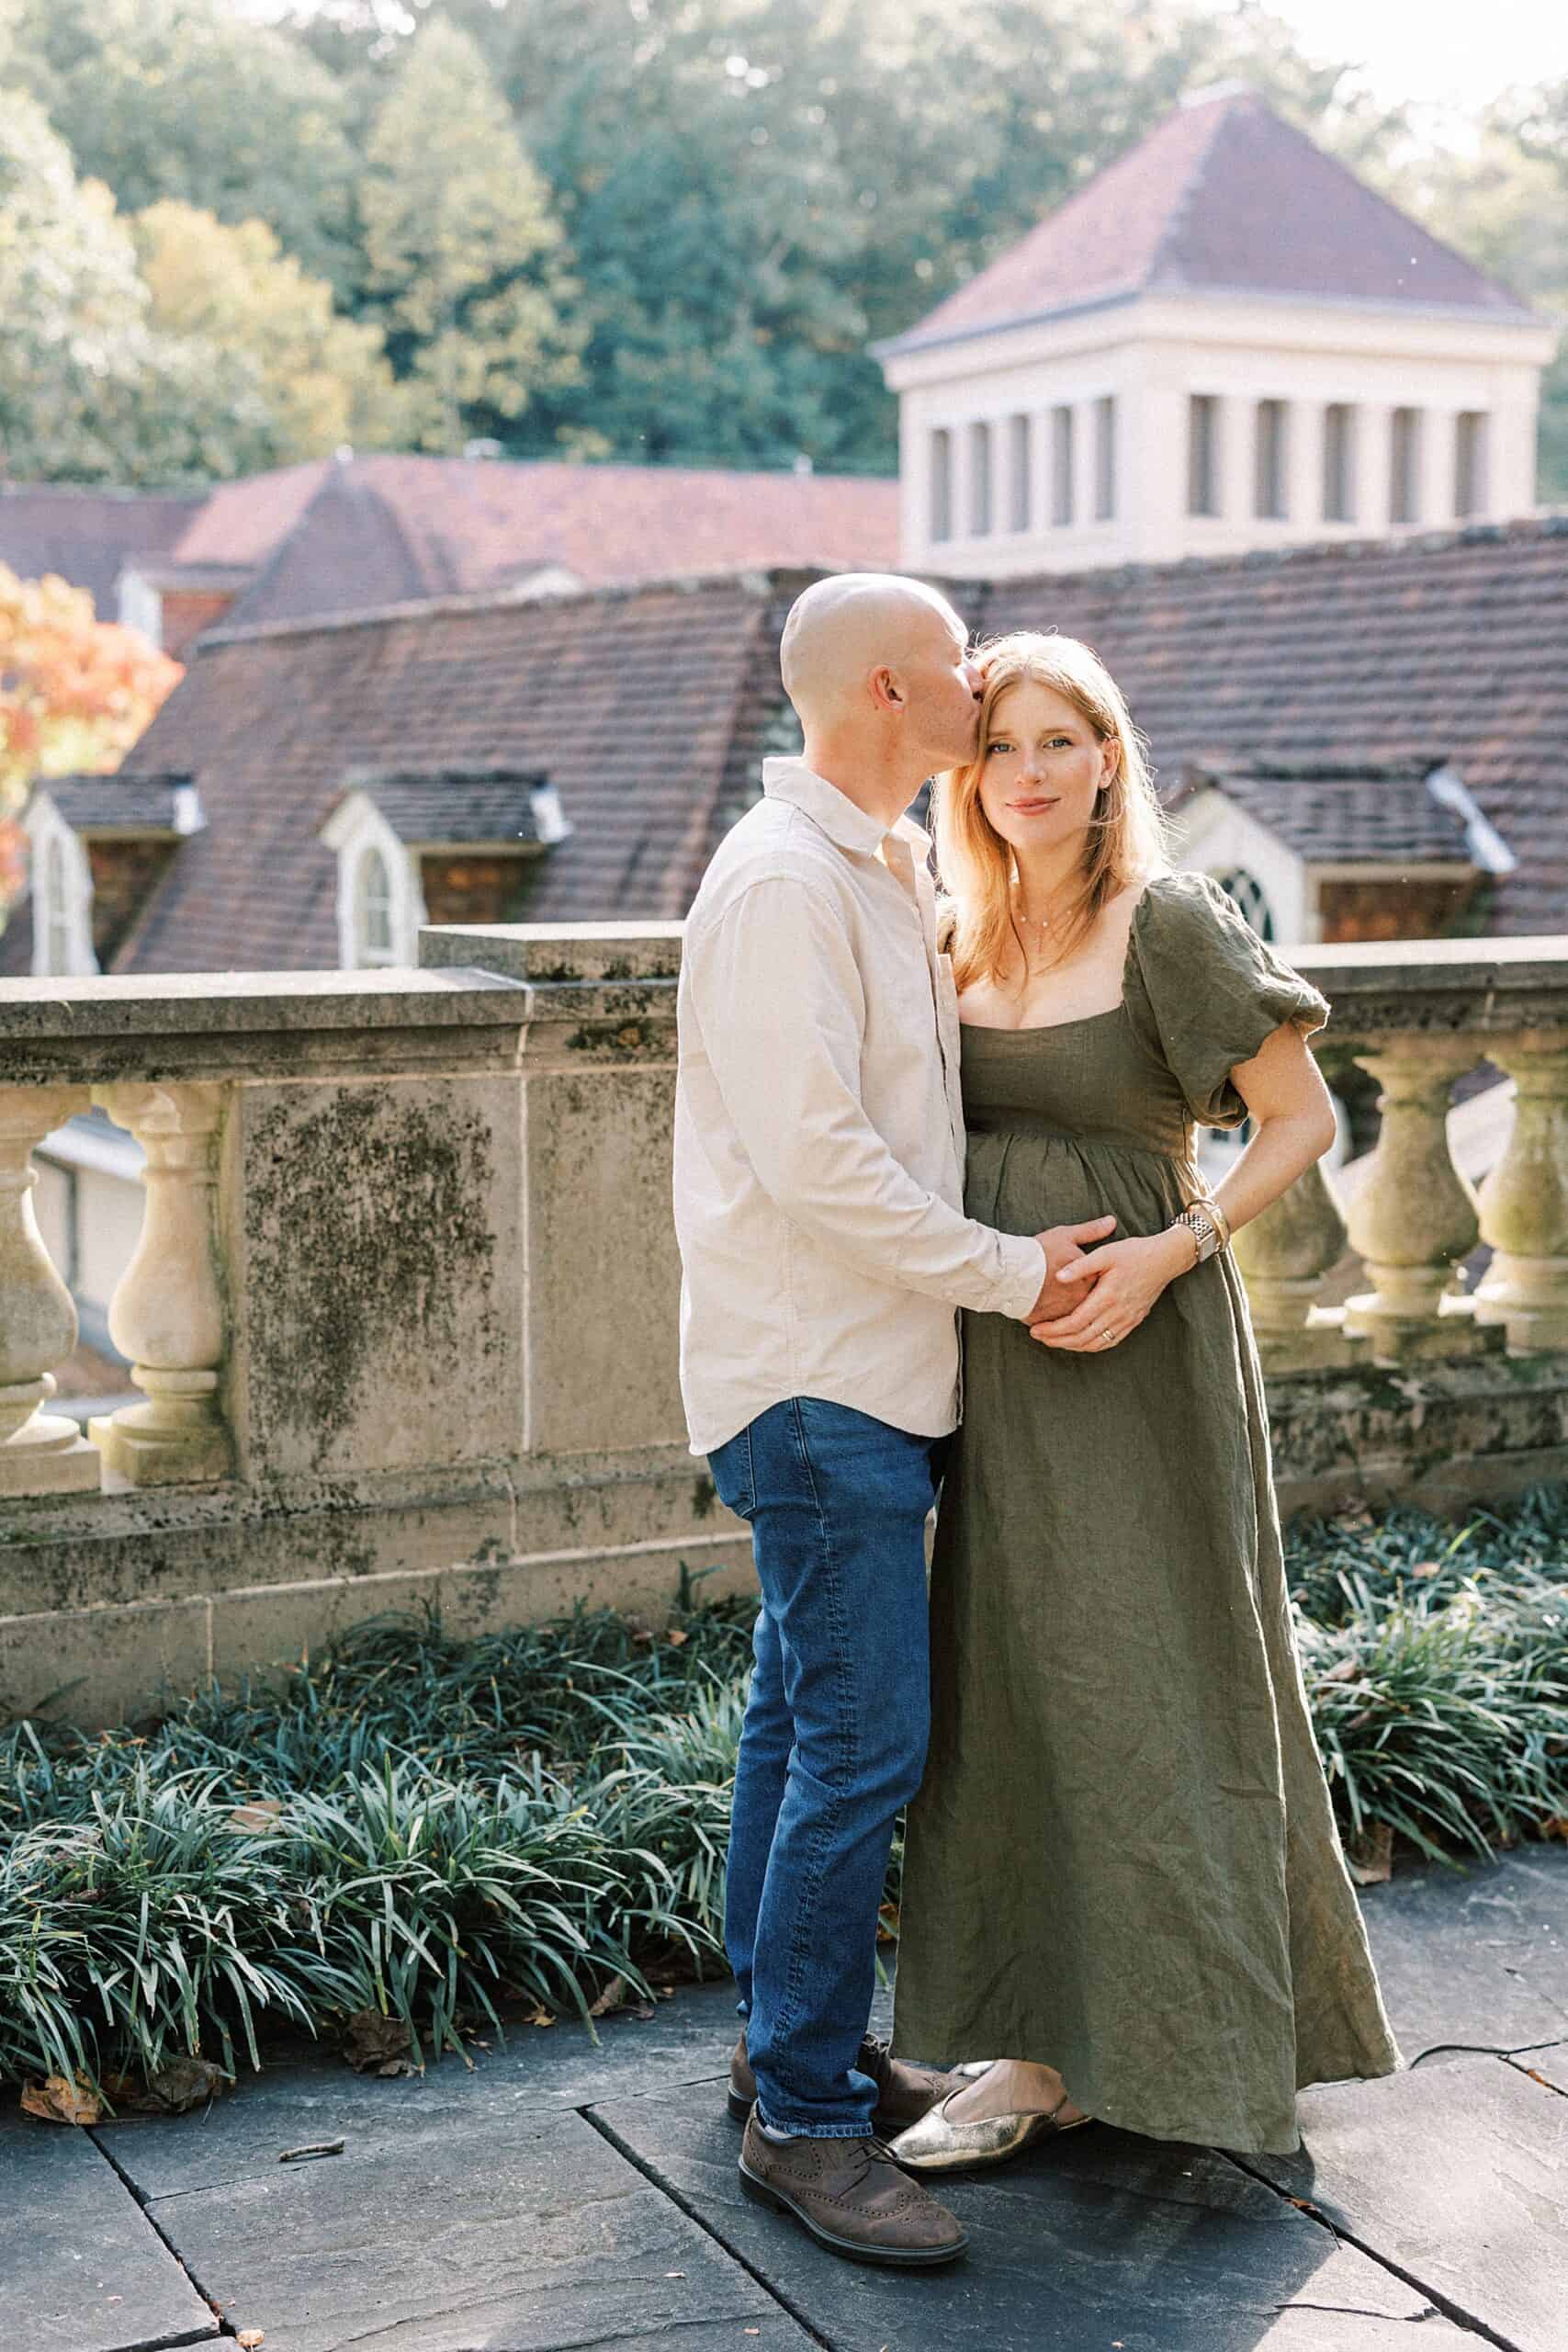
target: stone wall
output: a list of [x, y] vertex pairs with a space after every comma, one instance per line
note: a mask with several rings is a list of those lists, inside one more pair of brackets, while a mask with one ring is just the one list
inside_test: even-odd
[[[679, 1269], [669, 1198], [680, 925], [428, 929], [420, 971], [19, 982], [0, 984], [0, 1708], [101, 1724], [209, 1674], [268, 1673], [368, 1613], [430, 1604], [464, 1634], [611, 1600], [659, 1617], [689, 1571], [719, 1590], [750, 1579], [750, 1540], [686, 1448], [677, 1375]], [[1328, 1046], [1371, 1068], [1384, 1090], [1383, 1142], [1352, 1213], [1368, 1286], [1343, 1309], [1323, 1305], [1345, 1227], [1315, 1176], [1246, 1232], [1244, 1264], [1269, 1387], [1280, 1501], [1287, 1510], [1404, 1494], [1449, 1510], [1568, 1469], [1568, 942], [1314, 950], [1300, 958], [1336, 1002]], [[49, 1410], [48, 1376], [73, 1344], [75, 1319], [28, 1208], [28, 1156], [44, 1134], [95, 1099], [144, 1145], [150, 1179], [143, 1237], [110, 1308], [116, 1342], [135, 1363], [139, 1400], [79, 1431]], [[1518, 1080], [1516, 1139], [1479, 1203], [1448, 1161], [1442, 1116], [1453, 1081], [1487, 1056]], [[1481, 1293], [1461, 1300], [1453, 1280], [1479, 1229], [1495, 1251]]]

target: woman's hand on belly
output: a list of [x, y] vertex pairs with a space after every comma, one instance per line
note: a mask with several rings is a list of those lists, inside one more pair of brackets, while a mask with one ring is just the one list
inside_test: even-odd
[[1072, 1277], [1074, 1268], [1086, 1262], [1086, 1245], [1100, 1242], [1115, 1230], [1117, 1218], [1109, 1216], [1071, 1226], [1061, 1226], [1043, 1230], [1036, 1236], [1046, 1255], [1046, 1274], [1042, 1292], [1027, 1319], [1032, 1331], [1039, 1324], [1066, 1317], [1086, 1295], [1083, 1285]]
[[[1170, 1282], [1195, 1263], [1195, 1239], [1185, 1227], [1177, 1227], [1151, 1237], [1132, 1238], [1094, 1250], [1057, 1278], [1059, 1286], [1073, 1303], [1067, 1315], [1031, 1323], [1031, 1335], [1047, 1346], [1081, 1352], [1106, 1353], [1142, 1323]], [[1083, 1278], [1093, 1283], [1087, 1293], [1082, 1288]]]

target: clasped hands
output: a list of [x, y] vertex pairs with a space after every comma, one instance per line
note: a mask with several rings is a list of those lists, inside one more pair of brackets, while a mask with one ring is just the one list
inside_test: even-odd
[[1145, 1319], [1169, 1281], [1192, 1264], [1195, 1244], [1184, 1229], [1167, 1230], [1156, 1236], [1107, 1242], [1118, 1220], [1109, 1216], [1076, 1225], [1052, 1227], [1036, 1235], [1046, 1255], [1046, 1279], [1026, 1321], [1032, 1339], [1065, 1351], [1106, 1352]]

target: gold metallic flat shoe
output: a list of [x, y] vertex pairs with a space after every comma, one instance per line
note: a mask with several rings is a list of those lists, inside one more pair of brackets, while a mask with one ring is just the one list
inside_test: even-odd
[[1056, 2109], [975, 2119], [950, 2119], [948, 2109], [962, 2092], [953, 2093], [887, 2144], [898, 2166], [911, 2173], [975, 2169], [1004, 2162], [1043, 2137], [1059, 2135], [1095, 2121], [1087, 2115], [1061, 2124], [1055, 2118], [1067, 2102], [1066, 2093]]

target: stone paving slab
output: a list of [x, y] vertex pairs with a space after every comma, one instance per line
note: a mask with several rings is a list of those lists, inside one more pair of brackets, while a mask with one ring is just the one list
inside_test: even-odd
[[1331, 2232], [1216, 2154], [1098, 2129], [1027, 2154], [994, 2173], [945, 2182], [940, 2191], [970, 2230], [971, 2250], [963, 2262], [941, 2272], [905, 2277], [849, 2264], [818, 2248], [797, 2225], [743, 2197], [735, 2172], [740, 2134], [709, 2089], [687, 2088], [604, 2107], [597, 2119], [839, 2352], [1392, 2352], [1401, 2326], [1421, 2320], [1421, 2352], [1475, 2352], [1477, 2338], [1437, 2315], [1424, 2295], [1335, 2238]]
[[518, 2024], [488, 2050], [470, 2048], [471, 2069], [450, 2051], [414, 2076], [361, 2075], [330, 2050], [303, 2038], [269, 2047], [260, 2075], [242, 2070], [235, 2089], [206, 2108], [176, 2118], [123, 2118], [95, 2126], [96, 2134], [147, 2199], [161, 2198], [254, 2175], [272, 2177], [281, 2150], [346, 2134], [363, 2152], [433, 2131], [467, 2132], [504, 2139], [542, 2111], [570, 2111], [601, 2100], [714, 2077], [724, 2071], [736, 2029], [733, 1984], [683, 1989], [646, 2021], [611, 2017], [600, 2022], [597, 2049], [582, 2025], [564, 2019], [548, 2030]]
[[1517, 2352], [1563, 2352], [1568, 2327], [1568, 2099], [1504, 2059], [1474, 2055], [1435, 2058], [1381, 2082], [1324, 2086], [1303, 2094], [1300, 2108], [1304, 2148], [1295, 2156], [1247, 2156], [1246, 2164], [1288, 2193], [1309, 2200], [1372, 2255], [1419, 2278], [1453, 2311], [1483, 2325]]
[[1434, 1864], [1400, 1867], [1390, 1883], [1363, 1890], [1362, 1907], [1388, 2009], [1404, 2056], [1412, 2063], [1425, 2051], [1453, 2044], [1513, 2049], [1562, 2041], [1568, 2032], [1568, 1846], [1536, 1845], [1490, 1862], [1469, 1860], [1456, 1868]]
[[219, 2335], [219, 2323], [106, 2158], [85, 2132], [37, 2121], [12, 2111], [0, 2117], [0, 2344], [28, 2352], [130, 2352], [130, 2347], [174, 2347], [208, 2342]]
[[514, 2120], [505, 2135], [474, 2126], [349, 2144], [345, 2154], [161, 2199], [150, 2210], [233, 2330], [264, 2329], [267, 2352], [520, 2352], [633, 2342], [643, 2352], [805, 2352], [811, 2340], [764, 2290], [579, 2115], [562, 2113]]

